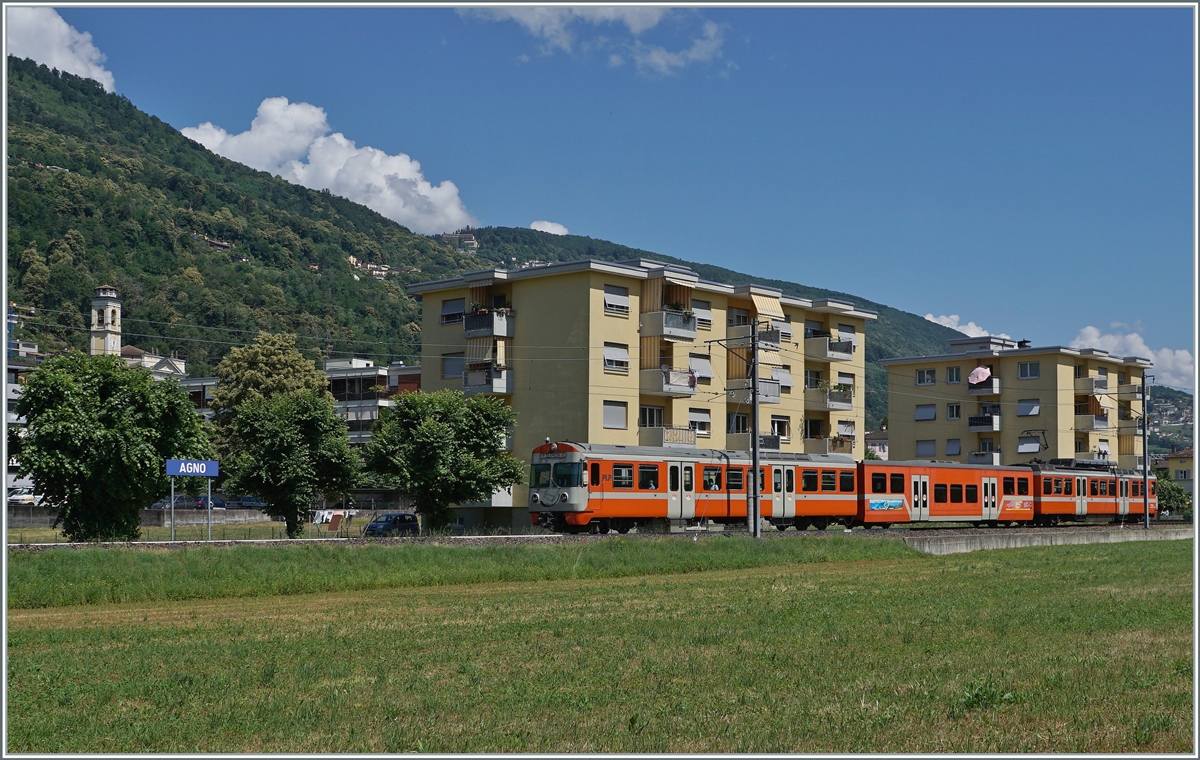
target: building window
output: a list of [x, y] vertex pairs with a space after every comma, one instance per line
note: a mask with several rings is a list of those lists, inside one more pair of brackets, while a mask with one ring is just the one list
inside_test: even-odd
[[699, 354], [689, 354], [689, 367], [695, 374], [698, 382], [704, 384], [710, 384], [715, 375], [709, 355]]
[[824, 429], [823, 421], [819, 419], [806, 419], [803, 421], [804, 427], [804, 438], [813, 439], [822, 437]]
[[1176, 470], [1175, 473], [1174, 480], [1181, 481], [1192, 479], [1191, 478], [1190, 470]]
[[447, 324], [462, 323], [464, 318], [465, 305], [465, 298], [443, 300], [440, 318], [440, 323], [444, 325]]
[[628, 315], [630, 312], [630, 300], [627, 287], [611, 285], [604, 285], [604, 309], [605, 313], [620, 315]]
[[727, 313], [727, 326], [738, 326], [750, 324], [750, 315], [748, 310], [734, 307], [729, 307]]
[[624, 373], [628, 373], [630, 360], [627, 345], [605, 342], [603, 347], [604, 361], [604, 369], [608, 371]]
[[838, 384], [853, 389], [854, 385], [854, 374], [850, 373], [838, 372]]
[[915, 420], [920, 421], [934, 420], [936, 417], [936, 404], [920, 404], [916, 406], [915, 413]]
[[627, 429], [627, 402], [603, 401], [603, 427], [607, 429]]
[[1103, 378], [1107, 378], [1108, 373], [1108, 369], [1105, 367], [1097, 367], [1097, 373], [1098, 377]]
[[1078, 379], [1084, 377], [1084, 369], [1083, 365], [1077, 364], [1074, 367], [1074, 378]]
[[980, 446], [980, 453], [993, 453], [995, 449], [994, 439], [990, 437], [986, 438], [980, 438], [979, 442]]
[[461, 378], [465, 369], [465, 353], [443, 354], [441, 361], [441, 376], [443, 379], [456, 378]]
[[710, 330], [712, 326], [712, 314], [710, 302], [696, 299], [692, 299], [692, 309], [697, 321], [697, 328], [700, 329]]
[[957, 420], [961, 419], [961, 405], [957, 403], [947, 403], [947, 420]]
[[790, 393], [794, 385], [790, 365], [784, 365], [780, 367], [771, 366], [771, 372], [772, 378], [780, 382], [781, 390], [782, 393]]
[[1118, 385], [1123, 385], [1127, 384], [1127, 377], [1125, 371], [1118, 371], [1118, 379], [1117, 381]]
[[1082, 453], [1087, 451], [1087, 443], [1086, 439], [1076, 438], [1075, 443], [1074, 449], [1076, 453]]
[[814, 389], [819, 387], [822, 380], [822, 370], [812, 370], [806, 369], [804, 373], [805, 383], [805, 389]]
[[946, 445], [946, 456], [957, 456], [961, 454], [961, 439], [948, 439]]
[[1041, 442], [1039, 437], [1035, 436], [1022, 436], [1018, 438], [1017, 454], [1035, 454], [1041, 452]]
[[638, 427], [660, 428], [663, 427], [664, 413], [664, 407], [644, 405], [640, 407]]
[[916, 443], [916, 456], [919, 458], [933, 458], [936, 454], [936, 440], [918, 440]]
[[961, 367], [948, 367], [946, 370], [946, 382], [949, 383], [956, 384], [961, 382]]
[[916, 384], [920, 386], [927, 385], [931, 385], [935, 384], [936, 369], [919, 369], [916, 371], [917, 375]]
[[778, 436], [783, 440], [788, 440], [790, 437], [790, 418], [786, 416], [778, 416], [772, 415], [771, 420], [771, 435]]
[[729, 413], [727, 416], [727, 432], [737, 434], [747, 433], [749, 429], [748, 418], [748, 414], [744, 413]]
[[1036, 379], [1040, 377], [1040, 362], [1020, 362], [1018, 366], [1018, 375], [1019, 379]]
[[1040, 413], [1040, 399], [1023, 399], [1018, 401], [1017, 412], [1017, 416], [1038, 416]]
[[848, 342], [854, 345], [857, 345], [855, 326], [851, 325], [845, 324], [838, 324], [838, 338], [839, 342]]
[[689, 408], [689, 427], [696, 432], [697, 436], [711, 436], [711, 416], [710, 411], [706, 409]]

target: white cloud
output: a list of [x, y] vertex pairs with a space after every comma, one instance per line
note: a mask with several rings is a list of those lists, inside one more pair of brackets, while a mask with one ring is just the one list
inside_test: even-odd
[[1189, 390], [1194, 388], [1194, 360], [1191, 352], [1181, 349], [1164, 348], [1157, 350], [1152, 350], [1138, 333], [1102, 333], [1100, 329], [1093, 326], [1087, 326], [1080, 330], [1077, 336], [1069, 345], [1073, 348], [1099, 348], [1119, 357], [1134, 356], [1150, 359], [1155, 366], [1150, 373], [1155, 375], [1156, 382]]
[[93, 45], [91, 33], [79, 31], [65, 22], [54, 9], [47, 7], [8, 7], [6, 11], [6, 45], [8, 54], [21, 58], [29, 58], [56, 69], [96, 80], [110, 93], [114, 90], [114, 75], [101, 65], [107, 58]]
[[960, 320], [960, 316], [956, 314], [937, 316], [927, 313], [924, 318], [930, 321], [945, 326], [963, 333], [971, 337], [978, 337], [994, 335], [1001, 338], [1011, 339], [1010, 335], [1003, 333], [991, 333], [978, 325], [972, 321], [962, 324]]
[[546, 41], [547, 50], [559, 49], [570, 53], [575, 43], [575, 34], [572, 28], [581, 22], [594, 25], [621, 23], [635, 36], [655, 26], [671, 11], [666, 7], [574, 7], [552, 6], [548, 7], [512, 7], [463, 9], [458, 12], [493, 21], [514, 20], [533, 35]]
[[306, 103], [289, 103], [285, 96], [263, 99], [249, 130], [235, 135], [209, 122], [180, 130], [183, 134], [218, 154], [312, 189], [328, 189], [333, 193], [362, 204], [415, 231], [425, 233], [449, 231], [477, 224], [460, 199], [456, 185], [447, 179], [435, 186], [424, 178], [419, 163], [406, 154], [391, 155], [369, 146], [359, 147], [341, 133], [330, 134], [326, 114], [322, 108]]
[[710, 21], [704, 23], [702, 36], [693, 40], [692, 47], [674, 54], [661, 46], [647, 45], [638, 40], [631, 53], [639, 69], [643, 73], [647, 71], [659, 74], [669, 74], [692, 63], [709, 61], [716, 57], [720, 56], [724, 38], [720, 25]]
[[567, 235], [569, 231], [564, 225], [554, 222], [542, 220], [531, 222], [530, 227], [531, 229], [557, 235]]

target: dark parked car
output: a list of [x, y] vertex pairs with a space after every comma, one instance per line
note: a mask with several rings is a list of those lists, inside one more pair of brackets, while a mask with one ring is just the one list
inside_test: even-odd
[[419, 533], [419, 525], [416, 515], [411, 513], [386, 513], [377, 516], [364, 528], [363, 535], [367, 537], [387, 537], [403, 535], [415, 535]]
[[266, 503], [257, 497], [246, 495], [242, 496], [236, 496], [227, 500], [225, 504], [226, 508], [231, 509], [263, 509], [267, 506]]

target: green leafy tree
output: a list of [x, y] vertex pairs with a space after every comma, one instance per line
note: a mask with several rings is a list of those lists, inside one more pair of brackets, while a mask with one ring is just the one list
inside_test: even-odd
[[1184, 488], [1170, 479], [1167, 469], [1155, 469], [1155, 475], [1157, 479], [1156, 490], [1158, 502], [1158, 509], [1160, 514], [1167, 511], [1174, 515], [1190, 516], [1192, 512], [1191, 496]]
[[37, 490], [59, 511], [56, 523], [67, 537], [74, 541], [136, 539], [140, 531], [139, 511], [169, 490], [164, 461], [170, 458], [206, 458], [211, 450], [200, 418], [182, 387], [174, 380], [156, 381], [146, 369], [129, 367], [120, 357], [103, 356], [91, 357], [72, 351], [49, 360], [30, 373], [14, 411], [28, 420], [25, 429], [9, 428], [10, 455], [19, 459], [22, 475], [31, 475]]
[[359, 460], [349, 444], [346, 423], [337, 415], [328, 393], [308, 388], [247, 399], [237, 407], [230, 421], [228, 442], [231, 453], [223, 462], [226, 491], [257, 495], [267, 504], [266, 513], [285, 519], [288, 537], [299, 537], [310, 504], [320, 495], [331, 496], [355, 486]]
[[416, 509], [431, 527], [445, 526], [451, 517], [450, 504], [489, 499], [494, 490], [521, 482], [525, 466], [502, 447], [505, 434], [514, 421], [513, 411], [500, 400], [484, 396], [465, 397], [460, 391], [445, 390], [431, 393], [405, 393], [395, 397], [393, 407], [383, 409], [363, 453], [367, 468], [414, 499]]
[[867, 447], [864, 452], [864, 461], [881, 461], [881, 457], [877, 454], [875, 450], [869, 447]]

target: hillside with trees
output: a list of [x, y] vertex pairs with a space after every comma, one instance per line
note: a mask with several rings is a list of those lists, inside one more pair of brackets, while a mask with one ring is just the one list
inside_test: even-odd
[[[418, 235], [365, 207], [328, 193], [310, 190], [215, 155], [119, 95], [107, 93], [95, 82], [12, 57], [8, 59], [9, 298], [19, 304], [36, 307], [36, 314], [23, 321], [20, 336], [38, 342], [43, 351], [86, 347], [88, 305], [96, 285], [109, 284], [120, 290], [126, 339], [141, 348], [186, 359], [192, 376], [210, 375], [231, 347], [248, 344], [259, 331], [296, 333], [298, 347], [314, 359], [356, 355], [383, 363], [399, 359], [414, 362], [420, 354], [420, 304], [406, 292], [405, 285], [491, 266], [516, 267], [529, 260], [562, 261], [589, 258], [612, 261], [643, 257], [684, 264], [711, 281], [766, 284], [801, 298], [839, 298], [877, 312], [880, 318], [867, 326], [867, 425], [874, 429], [886, 415], [886, 373], [876, 362], [885, 357], [941, 353], [958, 333], [914, 315], [847, 293], [749, 275], [585, 237], [499, 227], [474, 230], [481, 247], [470, 254], [449, 248], [433, 237]], [[347, 257], [391, 267], [387, 276], [380, 280], [348, 265]]]

